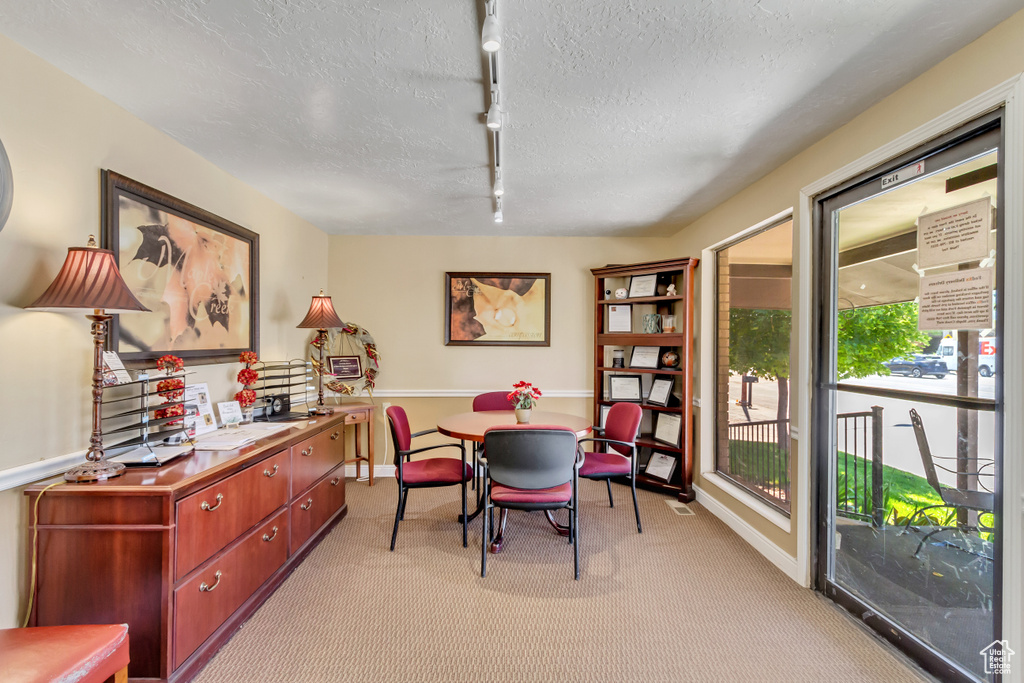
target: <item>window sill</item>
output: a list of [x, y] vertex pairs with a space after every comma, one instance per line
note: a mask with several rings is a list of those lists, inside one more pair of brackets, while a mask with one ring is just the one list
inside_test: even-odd
[[715, 486], [770, 522], [781, 529], [789, 533], [793, 532], [791, 516], [786, 515], [770, 505], [761, 501], [750, 492], [713, 471], [702, 472], [703, 480]]

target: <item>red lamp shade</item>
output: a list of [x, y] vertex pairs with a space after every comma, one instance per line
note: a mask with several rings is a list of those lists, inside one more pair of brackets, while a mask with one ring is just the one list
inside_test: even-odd
[[313, 295], [310, 308], [305, 317], [297, 326], [297, 328], [309, 328], [316, 329], [339, 328], [345, 326], [336, 313], [332, 303], [331, 297], [324, 295], [322, 289], [320, 295]]
[[109, 313], [143, 311], [149, 311], [132, 293], [121, 277], [111, 250], [89, 247], [70, 247], [64, 264], [56, 277], [49, 287], [29, 308], [103, 309]]

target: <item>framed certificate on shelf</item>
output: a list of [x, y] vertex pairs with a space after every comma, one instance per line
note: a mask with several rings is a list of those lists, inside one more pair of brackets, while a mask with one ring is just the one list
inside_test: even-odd
[[645, 475], [668, 482], [673, 474], [677, 461], [675, 457], [664, 453], [653, 452], [644, 471]]
[[632, 332], [632, 306], [628, 304], [620, 305], [608, 305], [608, 333], [628, 333]]
[[640, 402], [642, 399], [641, 388], [641, 377], [638, 375], [612, 375], [609, 380], [609, 401], [625, 401]]
[[671, 396], [671, 392], [674, 385], [674, 379], [656, 378], [653, 382], [647, 401], [650, 404], [662, 406], [667, 406]]
[[630, 363], [630, 368], [657, 369], [659, 361], [660, 351], [660, 347], [634, 346], [632, 352]]
[[682, 420], [681, 416], [669, 413], [662, 413], [657, 416], [654, 437], [655, 440], [671, 445], [678, 448], [681, 444], [681, 432]]
[[630, 280], [629, 298], [640, 297], [648, 297], [655, 296], [657, 285], [657, 274], [634, 276]]

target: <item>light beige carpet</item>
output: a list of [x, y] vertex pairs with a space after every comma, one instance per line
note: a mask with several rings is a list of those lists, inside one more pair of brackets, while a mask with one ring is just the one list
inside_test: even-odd
[[677, 516], [657, 493], [639, 492], [644, 534], [637, 534], [627, 487], [613, 486], [617, 507], [609, 509], [603, 482], [581, 481], [581, 580], [573, 581], [571, 546], [552, 532], [540, 513], [511, 512], [505, 552], [489, 557], [487, 579], [479, 576], [481, 520], [470, 524], [470, 547], [462, 548], [457, 488], [412, 491], [394, 553], [387, 551], [398, 489], [392, 479], [379, 480], [372, 489], [350, 479], [347, 483], [349, 513], [198, 676], [200, 683], [359, 681], [673, 681], [877, 682], [925, 680], [832, 604], [790, 580], [702, 507], [693, 503], [694, 516]]

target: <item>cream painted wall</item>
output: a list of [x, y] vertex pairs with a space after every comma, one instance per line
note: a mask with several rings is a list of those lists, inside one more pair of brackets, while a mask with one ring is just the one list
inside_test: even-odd
[[[797, 206], [800, 189], [869, 153], [1006, 80], [1024, 71], [1024, 14], [1023, 10], [866, 111], [683, 229], [671, 239], [673, 252], [699, 254], [701, 250], [783, 211]], [[729, 494], [698, 476], [696, 481], [706, 492], [787, 553], [795, 555], [796, 538], [773, 525]], [[799, 402], [808, 400], [808, 377], [793, 376], [791, 387], [791, 412], [795, 421]], [[798, 214], [794, 219], [794, 237], [812, 226], [801, 225]], [[812, 293], [793, 290], [794, 305]], [[809, 438], [810, 425], [797, 425], [803, 439]], [[799, 280], [799, 266], [797, 262], [793, 279], [795, 289]], [[807, 511], [794, 509], [794, 522]], [[794, 464], [793, 481], [799, 481], [799, 475]], [[794, 331], [800, 320], [794, 315]]]
[[[589, 269], [611, 263], [626, 263], [685, 255], [667, 252], [665, 238], [402, 237], [390, 236], [331, 236], [329, 249], [330, 293], [341, 318], [369, 329], [383, 358], [377, 388], [388, 395], [384, 400], [405, 406], [415, 429], [428, 427], [439, 403], [407, 395], [459, 392], [469, 394], [508, 388], [521, 378], [536, 383], [543, 391], [592, 392], [593, 324], [594, 281]], [[444, 281], [445, 271], [551, 272], [551, 347], [465, 347], [444, 345]], [[556, 404], [583, 415], [592, 414], [592, 400], [550, 399], [542, 399], [542, 406], [554, 409]], [[381, 462], [387, 428], [378, 410], [377, 458]], [[462, 410], [471, 409], [471, 397], [450, 400]]]
[[[0, 235], [0, 346], [4, 360], [4, 391], [0, 393], [0, 470], [86, 448], [90, 416], [91, 340], [84, 315], [27, 311], [22, 308], [41, 294], [60, 268], [68, 246], [84, 246], [89, 233], [100, 234], [100, 169], [110, 168], [226, 218], [261, 234], [261, 357], [284, 358], [302, 354], [306, 333], [294, 327], [308, 308], [310, 295], [327, 285], [327, 235], [4, 37], [0, 35], [0, 91], [0, 136], [12, 164], [15, 188], [12, 215]], [[26, 508], [21, 489], [0, 492], [0, 628], [16, 625], [24, 593]], [[209, 382], [214, 400], [226, 400], [236, 391], [237, 363], [200, 367], [194, 381]]]

